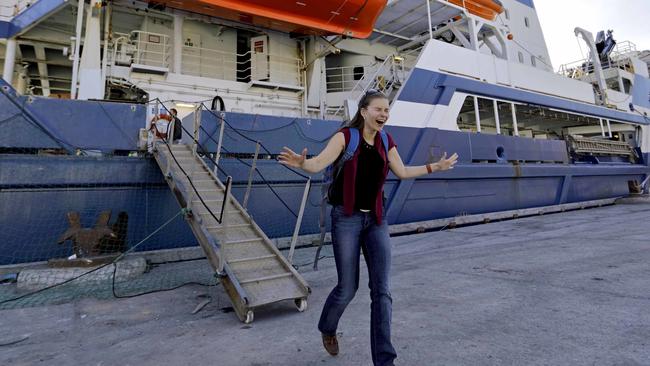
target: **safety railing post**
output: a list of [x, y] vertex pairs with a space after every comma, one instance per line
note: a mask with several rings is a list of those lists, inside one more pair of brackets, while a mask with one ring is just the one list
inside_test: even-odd
[[200, 112], [201, 110], [200, 106], [194, 110], [193, 127], [194, 129], [193, 134], [192, 151], [195, 156], [197, 152], [197, 146], [199, 139], [199, 133], [201, 121], [201, 116]]
[[257, 141], [253, 160], [249, 174], [247, 185], [247, 187], [242, 204], [243, 209], [247, 209], [247, 205], [249, 198], [252, 186], [252, 182], [255, 170], [256, 170], [256, 163], [258, 158], [260, 147], [260, 143], [261, 142]]
[[220, 158], [222, 145], [225, 126], [225, 112], [224, 114], [223, 112], [219, 114], [220, 124], [219, 138], [218, 138], [216, 155], [215, 160], [215, 166], [214, 170], [215, 176], [218, 172], [218, 166]]
[[224, 228], [226, 224], [227, 210], [228, 212], [227, 207], [231, 197], [232, 181], [232, 177], [228, 176], [226, 180], [224, 195], [222, 206], [220, 214], [220, 222], [219, 222]]
[[311, 183], [311, 178], [309, 178], [306, 183], [302, 199], [301, 204], [296, 223], [294, 231], [291, 242], [288, 258], [289, 263], [292, 263], [295, 247], [300, 229], [305, 207], [309, 192]]

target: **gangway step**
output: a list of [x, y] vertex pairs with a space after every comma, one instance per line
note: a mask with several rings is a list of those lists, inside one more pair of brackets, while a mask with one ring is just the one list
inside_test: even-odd
[[240, 284], [244, 285], [245, 284], [259, 282], [273, 280], [293, 276], [293, 274], [288, 272], [287, 273], [279, 274], [268, 276], [263, 277], [240, 280]]
[[245, 239], [228, 241], [224, 242], [224, 245], [232, 245], [248, 243], [252, 243], [264, 240], [261, 238], [248, 238], [250, 239]]
[[[200, 216], [212, 216], [213, 213], [216, 216], [221, 212], [220, 209], [215, 212], [215, 210], [212, 211], [212, 214], [211, 213], [206, 211], [206, 212], [199, 213]], [[226, 215], [241, 214], [241, 212], [237, 210], [227, 210], [229, 211], [225, 211], [225, 213]]]
[[245, 263], [243, 262], [259, 261], [267, 259], [271, 259], [277, 257], [273, 254], [268, 254], [270, 255], [265, 255], [253, 257], [249, 257], [237, 259], [229, 259], [228, 262], [230, 264]]
[[225, 201], [222, 199], [204, 199], [202, 200], [194, 200], [190, 201], [193, 203], [200, 204], [206, 203], [204, 204], [217, 203], [222, 203]]
[[184, 145], [163, 145], [157, 142], [154, 152], [154, 156], [178, 202], [191, 210], [186, 219], [212, 267], [221, 277], [221, 283], [232, 301], [235, 312], [241, 321], [249, 323], [253, 320], [253, 310], [260, 306], [284, 300], [293, 300], [299, 311], [305, 310], [307, 298], [310, 292], [308, 285], [248, 214], [242, 206], [229, 192], [226, 196], [227, 188], [208, 165], [205, 159], [196, 155], [193, 150]]
[[250, 228], [252, 224], [246, 223], [242, 223], [244, 224], [231, 224], [223, 226], [224, 225], [216, 226], [207, 226], [206, 229], [209, 230], [222, 230], [229, 229], [246, 228]]

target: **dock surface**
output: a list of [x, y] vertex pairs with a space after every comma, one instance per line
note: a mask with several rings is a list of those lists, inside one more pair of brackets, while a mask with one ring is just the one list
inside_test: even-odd
[[[442, 230], [393, 238], [392, 294], [393, 298], [393, 341], [398, 353], [397, 365], [650, 365], [650, 203], [638, 202]], [[306, 312], [298, 313], [292, 303], [281, 303], [255, 311], [255, 322], [245, 326], [227, 308], [230, 304], [222, 288], [191, 285], [175, 290], [126, 299], [83, 299], [71, 303], [0, 311], [0, 365], [251, 365], [370, 365], [369, 322], [370, 300], [364, 261], [359, 291], [342, 318], [339, 329], [341, 354], [333, 358], [325, 353], [316, 326], [324, 300], [337, 280], [333, 258], [321, 259], [319, 271], [313, 272], [310, 265], [299, 268], [313, 290]], [[314, 252], [310, 247], [297, 253], [295, 263], [309, 262]], [[208, 266], [207, 261], [194, 261], [175, 265]], [[208, 298], [212, 301], [194, 315], [192, 311]]]

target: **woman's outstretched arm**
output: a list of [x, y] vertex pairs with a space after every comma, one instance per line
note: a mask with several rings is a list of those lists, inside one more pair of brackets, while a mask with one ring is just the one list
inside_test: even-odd
[[443, 156], [438, 162], [419, 166], [405, 166], [402, 161], [396, 147], [394, 147], [388, 152], [389, 166], [392, 172], [400, 179], [406, 179], [413, 178], [428, 174], [437, 171], [452, 169], [457, 161], [458, 155], [455, 153], [447, 159], [445, 152]]
[[307, 148], [304, 148], [300, 155], [285, 146], [279, 156], [279, 162], [292, 167], [301, 169], [309, 173], [317, 173], [334, 162], [345, 148], [345, 138], [342, 132], [337, 132], [330, 140], [325, 148], [321, 153], [314, 157], [309, 159], [306, 158], [307, 152]]

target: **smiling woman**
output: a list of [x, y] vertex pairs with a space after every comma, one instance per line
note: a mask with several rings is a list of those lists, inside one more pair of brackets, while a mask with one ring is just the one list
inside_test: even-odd
[[[371, 295], [371, 352], [374, 365], [393, 365], [393, 361], [397, 356], [391, 341], [391, 318], [392, 300], [389, 286], [390, 280], [391, 249], [387, 223], [385, 219], [383, 203], [383, 186], [389, 169], [401, 179], [412, 178], [441, 170], [452, 169], [457, 160], [457, 155], [453, 154], [448, 160], [445, 156], [437, 162], [419, 166], [404, 166], [392, 137], [382, 130], [389, 117], [389, 103], [385, 95], [375, 90], [368, 90], [360, 100], [357, 112], [348, 125], [333, 136], [324, 150], [314, 158], [306, 159], [307, 149], [298, 154], [286, 147], [279, 157], [280, 163], [315, 173], [334, 163], [340, 170], [334, 176], [333, 188], [328, 191], [328, 202], [333, 206], [331, 211], [332, 227], [332, 242], [338, 277], [338, 283], [328, 296], [318, 324], [324, 347], [329, 354], [337, 355], [339, 351], [336, 333], [340, 317], [358, 289], [360, 253], [363, 253], [369, 272]], [[348, 149], [349, 145], [357, 147], [350, 157]], [[361, 142], [355, 145], [352, 141]]]

